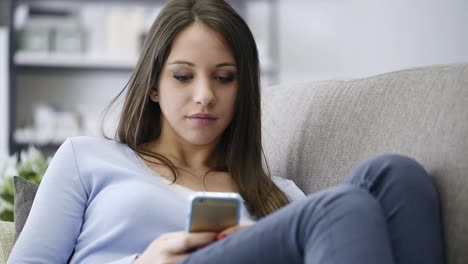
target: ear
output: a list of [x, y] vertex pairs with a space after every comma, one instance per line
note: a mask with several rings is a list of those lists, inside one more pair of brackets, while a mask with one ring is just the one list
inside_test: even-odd
[[156, 89], [151, 89], [149, 93], [149, 97], [151, 101], [158, 103], [159, 102], [159, 98], [158, 93]]

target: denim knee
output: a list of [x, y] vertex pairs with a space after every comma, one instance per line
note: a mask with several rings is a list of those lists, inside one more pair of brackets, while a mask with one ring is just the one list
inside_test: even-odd
[[361, 163], [351, 172], [346, 181], [363, 188], [371, 190], [374, 185], [392, 184], [406, 191], [416, 191], [425, 193], [431, 197], [438, 197], [431, 177], [422, 166], [422, 165], [415, 160], [406, 156], [395, 154], [380, 154], [366, 160]]
[[[349, 184], [343, 184], [329, 188], [320, 193], [322, 197], [319, 202], [318, 206], [324, 214], [342, 214], [348, 212], [357, 212], [374, 214], [381, 211], [380, 207], [374, 197], [366, 191]], [[315, 199], [310, 199], [309, 205], [317, 206]]]
[[337, 187], [335, 192], [332, 194], [338, 202], [344, 204], [348, 207], [355, 209], [364, 208], [371, 208], [378, 205], [377, 201], [366, 191], [351, 185], [342, 185]]
[[410, 168], [420, 173], [427, 174], [425, 170], [419, 162], [412, 158], [400, 154], [387, 153], [381, 154], [373, 156], [368, 159], [364, 161], [359, 165], [368, 166], [391, 166], [395, 168]]

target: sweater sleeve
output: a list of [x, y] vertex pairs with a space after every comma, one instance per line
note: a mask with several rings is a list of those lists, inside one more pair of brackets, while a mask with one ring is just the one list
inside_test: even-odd
[[79, 236], [83, 220], [83, 216], [87, 201], [87, 194], [82, 184], [77, 164], [71, 139], [67, 139], [62, 145], [56, 153], [45, 174], [39, 187], [29, 215], [24, 227], [13, 249], [10, 257], [7, 263], [66, 263], [73, 252], [77, 237]]
[[276, 176], [272, 176], [272, 179], [275, 184], [283, 191], [290, 200], [292, 202], [299, 200], [300, 200], [306, 197], [305, 193], [291, 180], [286, 179]]
[[135, 254], [128, 256], [115, 261], [113, 261], [106, 264], [132, 264], [136, 258], [140, 255], [136, 254]]

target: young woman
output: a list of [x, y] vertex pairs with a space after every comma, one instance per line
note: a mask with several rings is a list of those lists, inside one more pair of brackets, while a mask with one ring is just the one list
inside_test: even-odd
[[[363, 162], [350, 173], [343, 184], [306, 196], [291, 182], [267, 175], [262, 165], [259, 74], [258, 54], [252, 34], [245, 23], [231, 7], [221, 0], [171, 0], [162, 11], [149, 32], [140, 60], [126, 88], [124, 104], [115, 140], [82, 137], [68, 139], [57, 152], [40, 186], [27, 222], [12, 252], [9, 263], [247, 263], [443, 263], [443, 245], [438, 196], [429, 176], [416, 161], [397, 155], [380, 155]], [[239, 193], [245, 201], [244, 224], [216, 233], [184, 233], [188, 194], [201, 190]]]

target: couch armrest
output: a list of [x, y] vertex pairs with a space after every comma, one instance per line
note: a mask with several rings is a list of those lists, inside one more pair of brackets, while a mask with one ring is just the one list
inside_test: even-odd
[[14, 222], [8, 222], [0, 221], [0, 264], [5, 264], [9, 256], [13, 246], [15, 238], [15, 229]]

